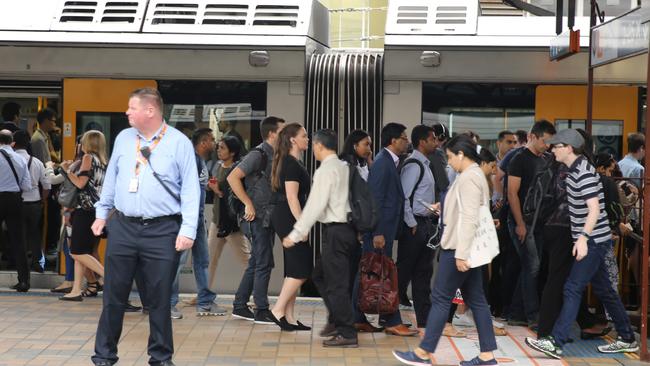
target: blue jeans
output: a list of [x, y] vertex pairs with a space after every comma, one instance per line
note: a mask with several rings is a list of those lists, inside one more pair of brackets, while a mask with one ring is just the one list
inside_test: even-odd
[[[358, 271], [355, 281], [352, 295], [352, 299], [355, 323], [361, 323], [368, 322], [364, 314], [359, 310], [358, 303], [359, 296], [360, 276]], [[402, 324], [401, 315], [399, 309], [394, 313], [390, 314], [380, 315], [379, 320], [380, 325], [386, 327], [393, 327]], [[362, 250], [362, 254], [376, 251], [372, 243], [372, 234], [365, 234]], [[383, 254], [389, 257], [392, 257], [393, 242], [394, 238], [386, 238]]]
[[530, 233], [531, 228], [527, 225], [527, 235], [523, 244], [518, 238], [516, 234], [516, 224], [513, 217], [509, 214], [508, 221], [508, 226], [514, 247], [520, 260], [521, 270], [518, 278], [516, 284], [511, 305], [511, 313], [507, 315], [511, 317], [519, 315], [522, 311], [529, 322], [536, 322], [538, 317], [539, 309], [539, 299], [538, 282], [540, 267], [542, 242], [542, 236], [538, 233]]
[[635, 337], [627, 314], [618, 294], [614, 289], [610, 280], [604, 258], [607, 251], [611, 250], [612, 242], [597, 244], [589, 239], [587, 256], [581, 260], [574, 263], [564, 286], [563, 295], [563, 306], [553, 329], [552, 334], [556, 342], [561, 346], [568, 340], [571, 326], [576, 318], [584, 290], [590, 282], [593, 291], [612, 318], [619, 336], [628, 342], [634, 341]]
[[[205, 221], [203, 215], [199, 215], [196, 238], [191, 249], [192, 254], [193, 270], [196, 283], [198, 296], [197, 301], [197, 307], [210, 307], [216, 298], [216, 294], [209, 289], [208, 284], [208, 274], [209, 258], [207, 240], [207, 234], [205, 226]], [[177, 305], [179, 301], [179, 282], [181, 270], [187, 261], [189, 254], [189, 249], [182, 252], [174, 281], [172, 287], [171, 306], [173, 307]]]
[[251, 222], [242, 222], [241, 226], [242, 230], [251, 243], [251, 254], [235, 297], [233, 304], [234, 309], [239, 309], [246, 308], [248, 301], [252, 293], [256, 310], [266, 310], [269, 308], [268, 293], [268, 287], [272, 270], [274, 267], [273, 248], [274, 242], [274, 232], [272, 228], [264, 227], [262, 218], [257, 218]]
[[455, 250], [441, 250], [438, 267], [431, 293], [432, 305], [427, 320], [425, 334], [420, 344], [421, 348], [431, 353], [435, 352], [449, 314], [451, 303], [457, 289], [461, 289], [464, 301], [472, 311], [479, 335], [480, 352], [488, 352], [496, 350], [497, 346], [489, 307], [483, 289], [483, 276], [481, 267], [473, 268], [466, 272], [460, 272], [456, 269]]

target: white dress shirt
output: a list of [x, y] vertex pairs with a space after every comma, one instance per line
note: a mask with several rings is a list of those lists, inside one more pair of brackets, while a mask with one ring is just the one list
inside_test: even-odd
[[[28, 168], [31, 176], [31, 189], [27, 191], [22, 191], [23, 202], [35, 202], [41, 200], [41, 193], [39, 189], [39, 181], [43, 189], [50, 190], [51, 186], [50, 182], [45, 173], [45, 168], [42, 162], [37, 157], [32, 157], [32, 161]], [[29, 163], [30, 156], [25, 149], [19, 149], [14, 151], [25, 160], [25, 164]]]

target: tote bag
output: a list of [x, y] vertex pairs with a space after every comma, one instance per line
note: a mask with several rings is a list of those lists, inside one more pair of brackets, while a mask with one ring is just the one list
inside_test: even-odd
[[[496, 230], [489, 206], [489, 200], [485, 194], [479, 210], [478, 217], [478, 226], [476, 230], [474, 238], [472, 242], [470, 254], [467, 260], [471, 268], [479, 267], [489, 263], [499, 254], [499, 244]], [[459, 207], [461, 207], [460, 193], [456, 189], [456, 193]], [[459, 222], [461, 222], [460, 210], [459, 212]], [[458, 225], [458, 230], [461, 230], [461, 225]], [[488, 189], [486, 183], [484, 189]]]

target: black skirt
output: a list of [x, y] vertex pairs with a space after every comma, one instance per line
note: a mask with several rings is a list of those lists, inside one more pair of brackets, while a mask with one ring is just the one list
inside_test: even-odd
[[86, 210], [78, 208], [73, 211], [71, 216], [72, 230], [70, 242], [70, 250], [71, 254], [92, 254], [96, 246], [99, 244], [100, 238], [94, 235], [91, 229], [92, 224], [95, 220], [95, 210]]

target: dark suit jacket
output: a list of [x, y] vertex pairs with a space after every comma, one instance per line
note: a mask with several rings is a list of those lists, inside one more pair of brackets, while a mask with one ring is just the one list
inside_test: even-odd
[[402, 216], [404, 204], [404, 195], [398, 170], [390, 154], [386, 149], [382, 149], [371, 166], [369, 171], [368, 184], [372, 194], [377, 204], [379, 216], [377, 225], [372, 235], [384, 235], [386, 242], [392, 242], [397, 236], [399, 226], [402, 221]]

